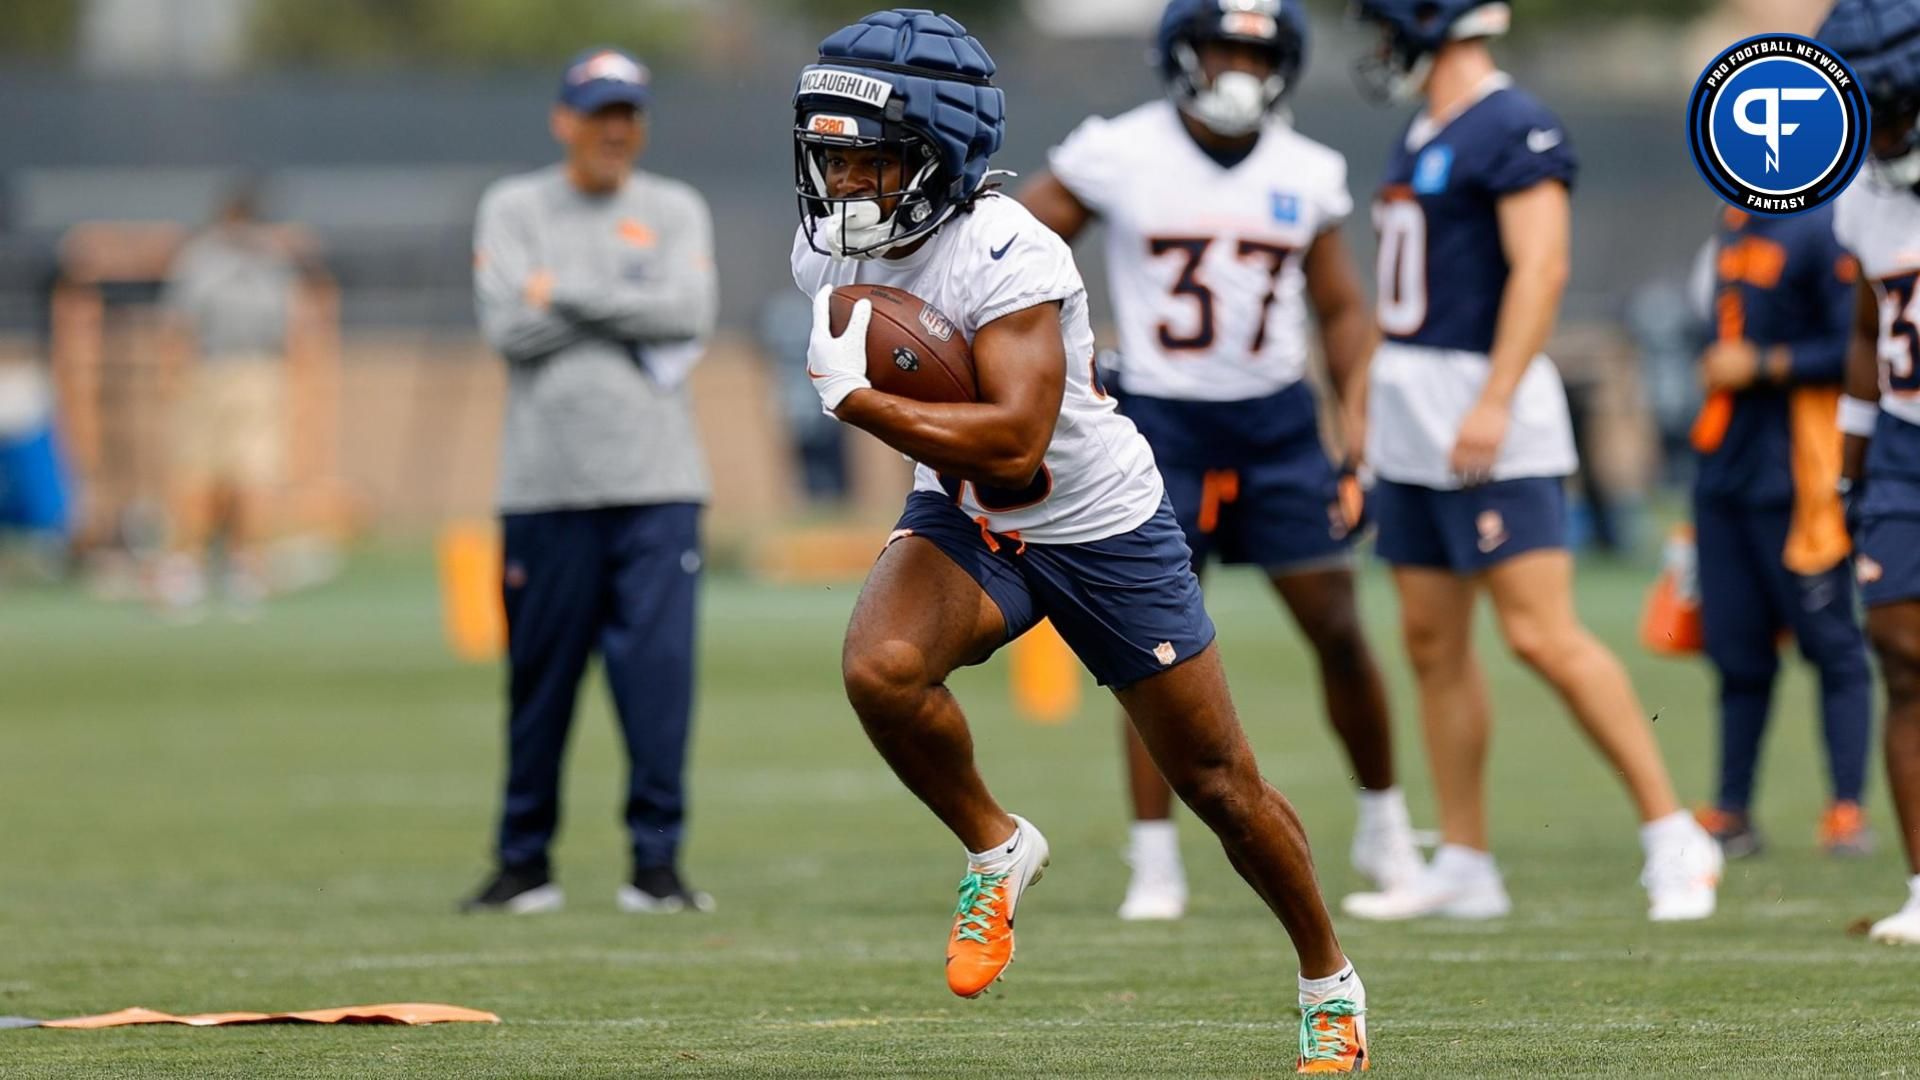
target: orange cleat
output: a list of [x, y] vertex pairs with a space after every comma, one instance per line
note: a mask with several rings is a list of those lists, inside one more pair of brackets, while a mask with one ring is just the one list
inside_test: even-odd
[[1015, 815], [1016, 833], [1009, 843], [1012, 865], [1003, 872], [987, 873], [971, 865], [959, 888], [959, 897], [947, 947], [946, 972], [950, 991], [964, 998], [976, 998], [1001, 977], [1013, 959], [1015, 945], [1013, 928], [1015, 907], [1023, 890], [1040, 879], [1051, 855], [1045, 838], [1029, 823]]
[[1370, 1069], [1366, 1035], [1364, 997], [1362, 993], [1358, 999], [1336, 998], [1301, 1006], [1300, 1049], [1296, 1067], [1297, 1074], [1350, 1073]]
[[1873, 849], [1873, 837], [1863, 809], [1858, 803], [1849, 801], [1835, 801], [1823, 815], [1819, 829], [1820, 843], [1830, 856], [1856, 857], [1870, 854]]

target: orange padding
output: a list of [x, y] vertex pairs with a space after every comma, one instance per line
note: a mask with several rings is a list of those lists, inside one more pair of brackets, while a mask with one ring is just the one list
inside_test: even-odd
[[402, 1003], [355, 1006], [282, 1013], [237, 1012], [199, 1014], [179, 1016], [136, 1007], [99, 1015], [44, 1021], [42, 1027], [86, 1030], [144, 1024], [180, 1024], [192, 1026], [268, 1023], [369, 1023], [419, 1025], [450, 1022], [500, 1023], [499, 1017], [493, 1013], [450, 1005], [427, 1003]]

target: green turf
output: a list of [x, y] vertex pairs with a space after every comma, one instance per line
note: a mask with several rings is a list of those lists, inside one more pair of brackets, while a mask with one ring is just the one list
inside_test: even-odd
[[[962, 1003], [944, 990], [940, 960], [959, 851], [867, 748], [838, 691], [837, 641], [854, 587], [774, 590], [722, 579], [709, 587], [688, 869], [722, 904], [714, 916], [656, 919], [617, 915], [619, 756], [603, 691], [590, 693], [572, 753], [565, 836], [556, 854], [570, 909], [539, 919], [457, 917], [452, 904], [482, 876], [500, 766], [500, 671], [452, 663], [440, 643], [431, 567], [419, 556], [368, 555], [337, 585], [283, 602], [256, 626], [165, 627], [140, 612], [46, 590], [0, 595], [0, 1014], [52, 1017], [141, 1005], [175, 1011], [302, 1008], [384, 1001], [444, 1001], [498, 1011], [499, 1027], [0, 1030], [0, 1076], [73, 1076], [1284, 1075], [1294, 1056], [1293, 969], [1284, 938], [1191, 820], [1183, 823], [1195, 893], [1191, 917], [1176, 925], [1122, 925], [1112, 915], [1125, 879], [1111, 703], [1095, 693], [1069, 726], [1033, 727], [1011, 717], [999, 664], [957, 678], [995, 791], [1049, 832], [1054, 869], [1022, 906], [1020, 963], [988, 999]], [[1920, 1069], [1920, 954], [1870, 946], [1844, 928], [1901, 900], [1903, 873], [1891, 852], [1854, 864], [1822, 860], [1810, 836], [1822, 798], [1807, 679], [1785, 683], [1759, 811], [1773, 851], [1733, 870], [1715, 922], [1658, 928], [1643, 921], [1634, 826], [1623, 796], [1546, 693], [1488, 642], [1498, 721], [1493, 776], [1495, 831], [1517, 913], [1495, 924], [1341, 925], [1370, 988], [1377, 1067], [1397, 1075], [1881, 1074]], [[1355, 887], [1344, 853], [1353, 807], [1299, 648], [1255, 578], [1224, 573], [1212, 589], [1230, 676], [1269, 777], [1296, 798], [1317, 842], [1329, 891]], [[1643, 571], [1584, 568], [1581, 607], [1602, 636], [1623, 647], [1689, 797], [1705, 790], [1711, 741], [1707, 677], [1696, 665], [1648, 659], [1630, 644]], [[1431, 818], [1385, 580], [1369, 577], [1365, 599], [1393, 681], [1417, 821]], [[1891, 821], [1879, 797], [1872, 810], [1885, 837]]]

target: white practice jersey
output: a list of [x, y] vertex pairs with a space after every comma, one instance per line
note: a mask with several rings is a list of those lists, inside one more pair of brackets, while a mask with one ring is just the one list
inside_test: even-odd
[[1267, 397], [1304, 377], [1309, 353], [1304, 257], [1319, 233], [1339, 226], [1352, 209], [1345, 157], [1270, 118], [1249, 157], [1226, 169], [1197, 147], [1172, 103], [1161, 99], [1109, 120], [1094, 116], [1083, 123], [1049, 155], [1052, 174], [1106, 224], [1106, 258], [1121, 347], [1120, 385], [1130, 393], [1181, 400], [1232, 401]]
[[1863, 171], [1835, 201], [1834, 230], [1837, 241], [1858, 260], [1863, 275], [1879, 299], [1878, 351], [1882, 410], [1910, 424], [1920, 425], [1920, 286], [1920, 197], [1910, 191], [1889, 189], [1868, 171]]
[[1092, 542], [1132, 530], [1151, 518], [1163, 499], [1162, 481], [1147, 443], [1098, 386], [1085, 287], [1066, 244], [1013, 199], [990, 194], [940, 227], [926, 244], [904, 259], [835, 260], [811, 250], [803, 229], [796, 237], [791, 259], [797, 286], [811, 297], [822, 285], [873, 284], [898, 288], [919, 297], [950, 318], [970, 344], [979, 328], [1004, 316], [1047, 302], [1061, 303], [1059, 320], [1067, 361], [1065, 394], [1040, 474], [1031, 490], [1012, 492], [983, 491], [972, 482], [943, 485], [941, 476], [923, 463], [915, 470], [915, 490], [957, 491], [960, 508], [999, 534], [1018, 532], [1022, 540], [1052, 544]]

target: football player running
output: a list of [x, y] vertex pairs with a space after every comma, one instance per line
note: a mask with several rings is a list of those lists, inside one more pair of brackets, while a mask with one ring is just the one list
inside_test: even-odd
[[1869, 937], [1884, 942], [1920, 945], [1920, 411], [1919, 326], [1920, 238], [1920, 3], [1915, 0], [1839, 0], [1818, 33], [1819, 40], [1846, 58], [1867, 95], [1871, 120], [1869, 166], [1835, 202], [1835, 237], [1859, 260], [1861, 275], [1846, 393], [1838, 415], [1845, 438], [1842, 493], [1849, 500], [1868, 637], [1880, 661], [1887, 697], [1884, 742], [1886, 765], [1910, 872], [1908, 901], [1898, 912], [1872, 925]]
[[1721, 864], [1719, 848], [1679, 804], [1646, 715], [1621, 664], [1578, 620], [1572, 601], [1572, 558], [1566, 549], [1563, 480], [1577, 466], [1564, 391], [1552, 362], [1541, 353], [1555, 319], [1569, 264], [1569, 198], [1576, 162], [1561, 121], [1497, 70], [1487, 40], [1508, 28], [1509, 6], [1484, 0], [1357, 0], [1357, 15], [1380, 31], [1378, 50], [1360, 62], [1362, 80], [1382, 98], [1424, 103], [1393, 152], [1373, 213], [1379, 235], [1377, 318], [1386, 339], [1371, 361], [1367, 459], [1381, 479], [1370, 500], [1379, 526], [1377, 551], [1393, 568], [1408, 655], [1415, 672], [1444, 841], [1427, 871], [1408, 887], [1347, 897], [1346, 911], [1361, 918], [1396, 919], [1430, 915], [1485, 919], [1506, 914], [1511, 904], [1489, 846], [1484, 787], [1491, 704], [1471, 639], [1475, 601], [1483, 591], [1491, 597], [1501, 632], [1515, 655], [1547, 680], [1627, 786], [1639, 815], [1652, 920], [1697, 920], [1713, 913]]
[[[843, 676], [849, 699], [872, 743], [907, 787], [962, 841], [968, 860], [947, 942], [947, 985], [959, 996], [978, 996], [1013, 959], [1015, 909], [1048, 863], [1048, 840], [997, 802], [976, 769], [967, 721], [944, 681], [955, 668], [979, 661], [1047, 617], [1100, 682], [1112, 688], [1173, 788], [1218, 835], [1232, 862], [1284, 924], [1299, 957], [1300, 1070], [1339, 1071], [1366, 1067], [1365, 992], [1342, 952], [1316, 886], [1304, 830], [1287, 801], [1261, 778], [1232, 706], [1191, 561], [1146, 443], [1099, 389], [1084, 287], [1065, 243], [988, 183], [988, 157], [1001, 145], [1004, 99], [985, 49], [952, 19], [921, 10], [880, 11], [827, 37], [796, 89], [795, 157], [801, 223], [792, 253], [795, 280], [817, 305], [807, 365], [825, 408], [917, 461], [914, 490], [856, 605], [844, 643]], [[962, 404], [927, 404], [877, 391], [865, 377], [869, 301], [856, 304], [840, 336], [829, 330], [830, 289], [855, 282], [893, 286], [931, 303], [971, 342], [980, 400]]]
[[[1124, 360], [1117, 375], [1122, 409], [1149, 442], [1198, 572], [1210, 558], [1261, 567], [1315, 651], [1329, 720], [1342, 741], [1361, 792], [1352, 863], [1382, 889], [1409, 883], [1421, 868], [1403, 796], [1395, 784], [1386, 693], [1358, 616], [1350, 554], [1359, 512], [1357, 482], [1341, 501], [1341, 480], [1320, 442], [1315, 396], [1307, 381], [1309, 310], [1317, 321], [1336, 397], [1343, 408], [1350, 465], [1360, 453], [1366, 355], [1374, 345], [1371, 319], [1340, 227], [1351, 210], [1343, 156], [1293, 130], [1283, 108], [1306, 60], [1307, 26], [1302, 0], [1171, 0], [1162, 16], [1154, 55], [1168, 95], [1110, 120], [1089, 118], [1050, 154], [1050, 170], [1026, 185], [1019, 196], [1042, 222], [1071, 242], [1097, 218], [1106, 223], [1106, 253]], [[1167, 785], [1132, 725], [1123, 723], [1134, 817], [1128, 856], [1133, 875], [1119, 914], [1126, 919], [1171, 919], [1184, 913], [1187, 895]]]

